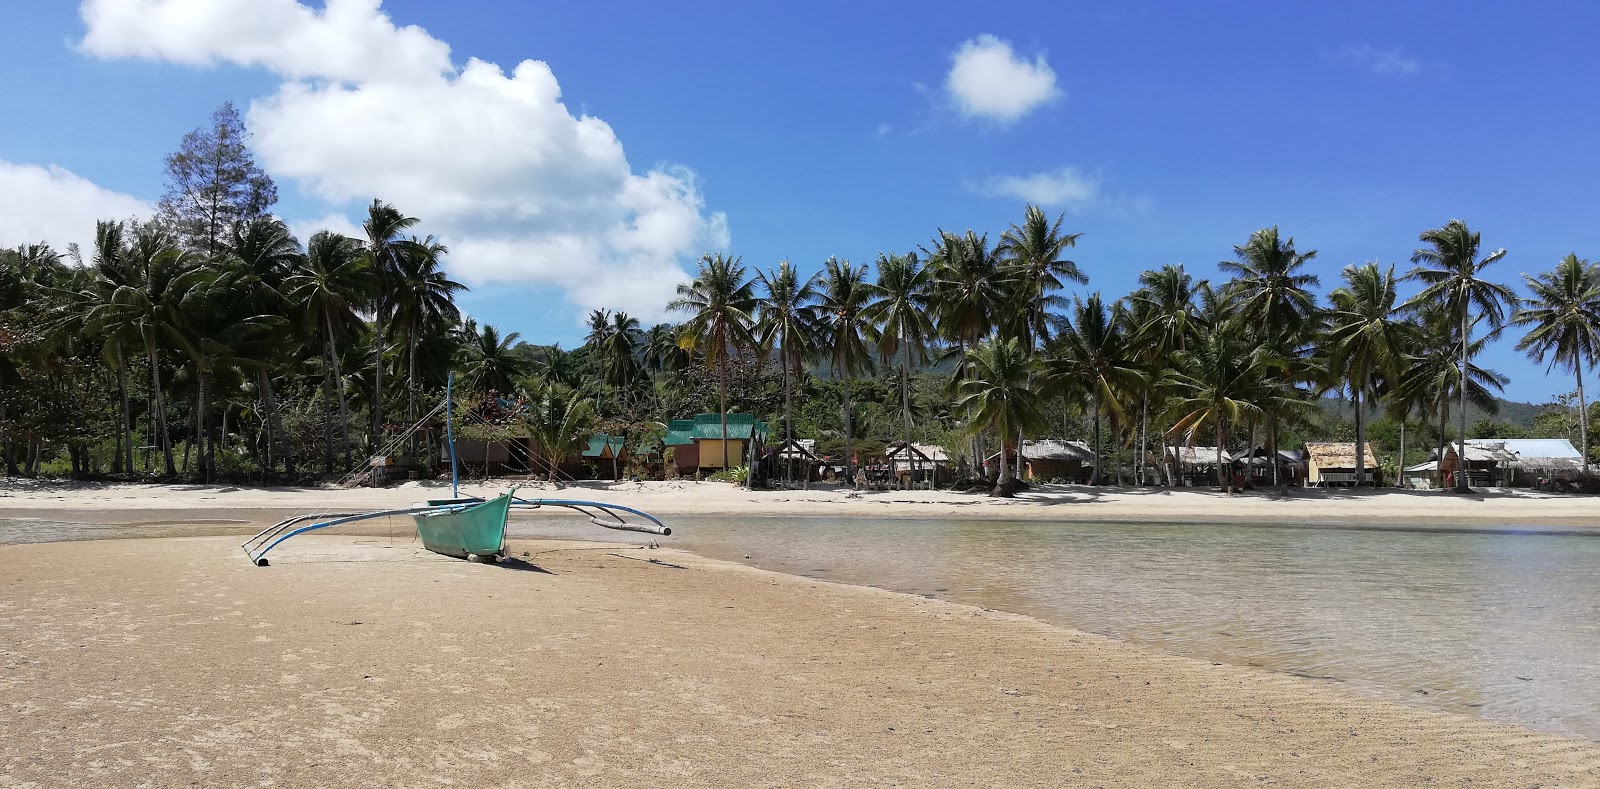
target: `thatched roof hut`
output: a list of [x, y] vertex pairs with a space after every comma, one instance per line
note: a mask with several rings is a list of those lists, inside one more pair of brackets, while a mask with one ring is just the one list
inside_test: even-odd
[[1370, 443], [1363, 444], [1363, 479], [1357, 480], [1355, 475], [1357, 451], [1355, 442], [1318, 442], [1305, 444], [1308, 485], [1346, 484], [1369, 484], [1375, 482], [1378, 463]]

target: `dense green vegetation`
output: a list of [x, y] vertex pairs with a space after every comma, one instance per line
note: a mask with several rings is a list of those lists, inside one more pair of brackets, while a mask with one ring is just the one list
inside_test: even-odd
[[[1566, 436], [1588, 449], [1583, 377], [1594, 365], [1600, 316], [1600, 268], [1572, 256], [1525, 284], [1534, 297], [1520, 300], [1494, 278], [1504, 250], [1482, 253], [1478, 234], [1457, 220], [1421, 233], [1410, 272], [1369, 264], [1347, 266], [1325, 300], [1306, 264], [1316, 256], [1270, 226], [1242, 240], [1214, 279], [1198, 278], [1178, 264], [1145, 271], [1131, 294], [1103, 296], [1069, 255], [1081, 239], [1033, 205], [1002, 234], [939, 231], [919, 247], [860, 264], [833, 257], [811, 278], [786, 261], [759, 271], [736, 257], [708, 255], [668, 309], [682, 321], [646, 327], [627, 313], [595, 309], [583, 345], [569, 351], [463, 318], [454, 300], [465, 288], [447, 275], [448, 250], [396, 206], [373, 200], [358, 239], [323, 231], [299, 240], [271, 213], [277, 190], [252, 159], [239, 115], [226, 105], [167, 159], [168, 193], [151, 221], [101, 221], [93, 249], [59, 251], [42, 242], [0, 252], [0, 425], [5, 473], [278, 480], [347, 473], [377, 453], [393, 454], [418, 473], [433, 473], [439, 439], [436, 410], [448, 375], [456, 373], [464, 431], [482, 437], [515, 430], [546, 460], [568, 460], [597, 429], [646, 442], [670, 419], [707, 411], [758, 413], [780, 437], [817, 437], [821, 451], [848, 459], [880, 456], [889, 441], [940, 443], [969, 467], [1028, 436], [1085, 439], [1101, 452], [1094, 478], [1170, 482], [1173, 471], [1136, 462], [1174, 444], [1293, 448], [1308, 439], [1371, 440], [1391, 463], [1415, 462], [1455, 436]], [[1506, 379], [1474, 362], [1485, 341], [1509, 329], [1521, 332], [1519, 350], [1575, 378], [1574, 395], [1539, 408], [1495, 399]]]

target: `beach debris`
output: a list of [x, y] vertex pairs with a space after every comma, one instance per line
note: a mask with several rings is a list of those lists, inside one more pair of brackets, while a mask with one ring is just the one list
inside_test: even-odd
[[1021, 691], [1014, 689], [1002, 689], [1002, 691], [1005, 695], [1012, 696], [1021, 696]]

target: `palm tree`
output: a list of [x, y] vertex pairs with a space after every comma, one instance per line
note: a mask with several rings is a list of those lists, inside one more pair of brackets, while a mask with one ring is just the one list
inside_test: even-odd
[[406, 243], [400, 239], [401, 234], [413, 227], [419, 220], [404, 215], [392, 206], [374, 198], [363, 226], [366, 239], [363, 253], [375, 280], [375, 297], [373, 301], [373, 372], [372, 431], [369, 444], [371, 451], [376, 452], [381, 445], [383, 401], [382, 370], [385, 338], [384, 322], [390, 307], [391, 281], [396, 277], [400, 267], [400, 257]]
[[1024, 338], [1025, 348], [1031, 352], [1038, 344], [1049, 340], [1058, 323], [1049, 309], [1066, 307], [1066, 301], [1054, 293], [1064, 287], [1063, 279], [1081, 285], [1088, 283], [1089, 279], [1074, 262], [1065, 257], [1066, 251], [1074, 246], [1082, 233], [1063, 234], [1061, 230], [1064, 214], [1051, 223], [1039, 207], [1031, 204], [1026, 207], [1023, 225], [1014, 224], [1003, 234], [997, 250], [1010, 271], [1022, 309], [1014, 314], [1020, 322], [1016, 327]]
[[677, 286], [678, 297], [668, 304], [668, 310], [691, 313], [680, 339], [680, 346], [687, 351], [701, 350], [706, 362], [717, 370], [724, 470], [730, 467], [727, 439], [727, 411], [726, 396], [728, 357], [730, 353], [757, 346], [751, 330], [758, 301], [754, 294], [754, 285], [739, 257], [729, 258], [719, 254], [702, 256], [697, 274], [692, 282]]
[[875, 367], [868, 344], [874, 329], [867, 313], [867, 307], [877, 295], [877, 288], [866, 280], [869, 265], [854, 266], [846, 260], [831, 257], [825, 262], [818, 292], [817, 313], [817, 329], [819, 341], [835, 374], [843, 384], [843, 409], [846, 480], [853, 480], [853, 441], [854, 415], [851, 402], [851, 383], [857, 374], [869, 372]]
[[1135, 353], [1127, 334], [1121, 330], [1122, 321], [1117, 313], [1121, 308], [1107, 309], [1098, 291], [1087, 300], [1075, 299], [1073, 317], [1050, 347], [1050, 369], [1059, 387], [1082, 387], [1088, 393], [1094, 415], [1095, 458], [1091, 484], [1100, 484], [1101, 468], [1101, 416], [1108, 408], [1114, 420], [1122, 421], [1127, 417], [1120, 401], [1122, 394], [1144, 383], [1144, 377], [1138, 368]]
[[390, 329], [400, 331], [407, 351], [408, 418], [413, 422], [418, 418], [417, 403], [419, 390], [418, 353], [425, 335], [442, 333], [460, 319], [460, 312], [455, 303], [455, 294], [466, 290], [466, 286], [451, 280], [442, 268], [443, 258], [449, 249], [432, 236], [420, 240], [414, 237], [398, 249], [397, 267], [393, 272], [393, 319]]
[[1238, 319], [1263, 331], [1284, 350], [1295, 347], [1303, 332], [1309, 327], [1317, 313], [1315, 298], [1307, 288], [1319, 285], [1319, 277], [1300, 272], [1317, 254], [1315, 250], [1302, 253], [1296, 250], [1293, 238], [1281, 239], [1277, 226], [1255, 231], [1245, 245], [1234, 247], [1236, 260], [1219, 262], [1220, 269], [1234, 277], [1226, 287], [1228, 296], [1236, 302]]
[[[1485, 268], [1505, 257], [1507, 251], [1501, 248], [1479, 259], [1480, 234], [1469, 230], [1462, 221], [1453, 219], [1443, 227], [1425, 231], [1418, 238], [1429, 247], [1416, 249], [1411, 260], [1416, 265], [1406, 278], [1420, 280], [1426, 287], [1408, 303], [1413, 305], [1436, 301], [1446, 305], [1459, 329], [1460, 367], [1464, 371], [1468, 368], [1471, 343], [1472, 312], [1475, 306], [1493, 330], [1498, 331], [1503, 326], [1505, 306], [1516, 304], [1517, 297], [1506, 287], [1483, 278]], [[1459, 390], [1459, 416], [1462, 442], [1466, 440], [1466, 386]], [[1459, 493], [1469, 490], [1467, 475], [1458, 473], [1455, 488]]]
[[[264, 215], [240, 222], [234, 229], [229, 251], [242, 267], [247, 279], [242, 285], [250, 292], [250, 312], [260, 315], [283, 315], [287, 310], [285, 298], [287, 280], [300, 256], [298, 243], [285, 223], [274, 217]], [[284, 461], [286, 474], [295, 474], [295, 462], [291, 443], [282, 428], [272, 371], [283, 363], [289, 343], [254, 343], [254, 349], [263, 355], [255, 366], [257, 387], [263, 399], [268, 437], [266, 471], [273, 469], [272, 447], [276, 443]]]
[[1465, 401], [1490, 414], [1497, 412], [1498, 404], [1494, 393], [1501, 391], [1508, 380], [1504, 375], [1471, 362], [1493, 336], [1487, 335], [1474, 340], [1469, 348], [1464, 388], [1460, 361], [1452, 341], [1455, 331], [1452, 314], [1446, 305], [1437, 302], [1419, 308], [1417, 351], [1411, 355], [1409, 370], [1401, 378], [1396, 395], [1401, 401], [1420, 404], [1426, 414], [1437, 417], [1437, 440], [1435, 457], [1442, 460], [1447, 440], [1446, 427], [1451, 410], [1452, 399]]
[[[96, 306], [109, 303], [116, 288], [133, 283], [135, 274], [130, 266], [128, 246], [122, 222], [98, 221], [94, 251], [95, 277], [88, 292], [84, 293], [82, 301], [90, 312]], [[133, 445], [132, 420], [127, 381], [127, 363], [123, 351], [138, 348], [141, 338], [132, 324], [124, 324], [105, 336], [105, 351], [117, 377], [120, 419], [122, 431], [118, 464], [130, 474], [133, 470]]]
[[1016, 338], [997, 338], [980, 343], [967, 351], [964, 367], [969, 371], [955, 384], [959, 406], [969, 409], [973, 415], [965, 428], [970, 434], [992, 428], [1001, 438], [999, 473], [992, 495], [1006, 497], [1014, 495], [1014, 478], [1005, 454], [1012, 444], [1009, 438], [1044, 424], [1043, 396], [1033, 382], [1038, 368], [1027, 348]]
[[289, 302], [297, 307], [303, 327], [308, 333], [321, 336], [323, 349], [324, 433], [324, 459], [326, 472], [332, 474], [334, 467], [332, 407], [337, 399], [346, 467], [351, 463], [352, 447], [346, 390], [340, 364], [338, 339], [356, 336], [363, 326], [358, 310], [375, 287], [375, 278], [366, 256], [360, 254], [357, 242], [331, 231], [319, 231], [309, 240], [306, 254], [285, 282]]
[[612, 329], [609, 310], [601, 309], [592, 309], [586, 320], [589, 330], [584, 343], [597, 352], [611, 333]]
[[497, 328], [486, 324], [476, 338], [476, 342], [464, 348], [465, 373], [469, 381], [469, 391], [480, 392], [496, 391], [509, 394], [515, 387], [517, 380], [526, 374], [528, 365], [525, 358], [511, 350], [521, 334], [514, 332], [501, 337]]
[[1377, 398], [1379, 385], [1385, 382], [1397, 382], [1405, 366], [1406, 336], [1413, 327], [1399, 318], [1394, 267], [1382, 272], [1374, 262], [1362, 266], [1348, 265], [1342, 273], [1345, 284], [1330, 294], [1333, 307], [1330, 317], [1331, 330], [1323, 341], [1330, 364], [1330, 372], [1342, 378], [1353, 398], [1356, 432], [1356, 477], [1358, 485], [1364, 478], [1365, 417], [1362, 399], [1366, 395], [1369, 403]]
[[1216, 462], [1219, 486], [1232, 493], [1232, 482], [1223, 459], [1225, 440], [1228, 430], [1243, 419], [1265, 416], [1261, 402], [1270, 391], [1272, 383], [1281, 379], [1282, 360], [1265, 347], [1246, 341], [1242, 332], [1224, 327], [1212, 331], [1201, 343], [1178, 355], [1179, 368], [1173, 375], [1179, 394], [1174, 400], [1173, 410], [1179, 417], [1167, 434], [1170, 439], [1194, 434], [1208, 427], [1212, 428], [1217, 449]]
[[[789, 260], [782, 260], [776, 270], [758, 273], [756, 280], [763, 293], [757, 305], [757, 344], [764, 352], [777, 351], [784, 392], [784, 437], [786, 446], [794, 441], [792, 408], [793, 378], [802, 371], [805, 361], [813, 355], [816, 318], [813, 306], [816, 296], [817, 274], [803, 280]], [[793, 468], [786, 464], [786, 472]]]
[[193, 265], [190, 257], [182, 251], [167, 232], [153, 225], [145, 225], [138, 229], [128, 251], [128, 281], [112, 289], [109, 298], [93, 307], [86, 322], [92, 329], [123, 337], [136, 336], [140, 338], [151, 368], [153, 398], [158, 420], [157, 430], [167, 476], [175, 476], [177, 471], [172, 451], [160, 370], [159, 352], [171, 348], [192, 356], [193, 350], [185, 329], [181, 305], [187, 294], [204, 283], [208, 274]]
[[[1130, 296], [1130, 314], [1139, 318], [1133, 341], [1147, 379], [1148, 388], [1146, 410], [1149, 400], [1162, 397], [1167, 393], [1172, 358], [1198, 341], [1204, 326], [1201, 311], [1196, 302], [1197, 292], [1209, 291], [1209, 283], [1201, 282], [1198, 287], [1181, 264], [1169, 264], [1156, 271], [1144, 270], [1138, 278], [1140, 286]], [[1170, 486], [1176, 482], [1176, 470], [1167, 461], [1167, 443], [1164, 436], [1159, 436], [1161, 464]]]
[[659, 373], [684, 369], [688, 363], [687, 355], [679, 345], [678, 338], [678, 327], [668, 323], [658, 323], [646, 331], [641, 341], [643, 348], [643, 361], [647, 369]]
[[915, 453], [912, 447], [912, 414], [910, 389], [913, 364], [926, 362], [928, 344], [934, 338], [935, 327], [931, 317], [931, 268], [922, 265], [915, 253], [885, 255], [880, 253], [878, 260], [877, 298], [866, 307], [866, 319], [875, 325], [878, 336], [877, 351], [886, 364], [899, 355], [899, 378], [904, 435], [904, 453], [910, 465], [911, 476], [914, 480], [917, 470]]
[[[998, 322], [997, 316], [1004, 313], [1013, 290], [1011, 277], [1016, 273], [1004, 264], [998, 251], [989, 248], [987, 235], [980, 236], [970, 230], [961, 235], [940, 230], [931, 252], [925, 249], [933, 270], [931, 290], [934, 311], [940, 333], [946, 339], [954, 343], [954, 354], [957, 361], [957, 384], [965, 370], [966, 359], [965, 350], [992, 335]], [[979, 434], [971, 433], [971, 451], [975, 468], [982, 469], [982, 449]]]
[[1589, 468], [1588, 417], [1582, 378], [1585, 363], [1593, 365], [1600, 348], [1600, 267], [1569, 253], [1552, 271], [1535, 277], [1525, 276], [1525, 283], [1532, 296], [1521, 300], [1521, 308], [1510, 318], [1514, 325], [1532, 327], [1515, 347], [1541, 363], [1549, 356], [1548, 372], [1558, 365], [1572, 369], [1576, 379], [1583, 470], [1586, 475]]
[[586, 443], [595, 419], [593, 403], [570, 388], [558, 383], [546, 382], [536, 387], [529, 394], [529, 408], [523, 418], [529, 431], [533, 450], [546, 463], [549, 482], [558, 483], [559, 466], [573, 455], [581, 452]]
[[605, 382], [619, 391], [626, 399], [638, 370], [639, 342], [641, 327], [639, 320], [620, 311], [613, 314], [608, 334], [597, 349], [600, 353]]

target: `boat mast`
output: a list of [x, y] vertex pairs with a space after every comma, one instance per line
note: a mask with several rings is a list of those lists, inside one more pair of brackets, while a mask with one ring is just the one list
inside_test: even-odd
[[447, 375], [446, 412], [447, 442], [449, 447], [451, 467], [452, 498], [459, 498], [458, 485], [457, 457], [453, 437], [453, 371], [450, 371]]

